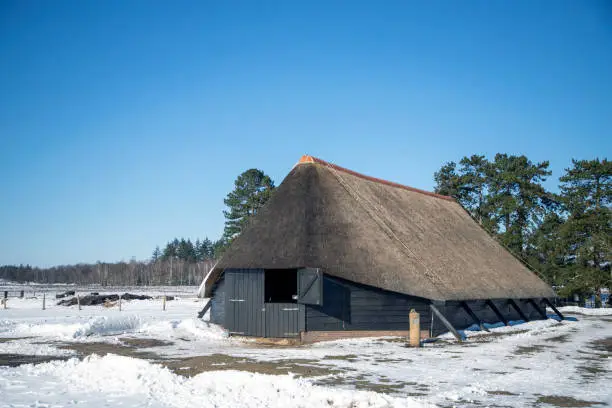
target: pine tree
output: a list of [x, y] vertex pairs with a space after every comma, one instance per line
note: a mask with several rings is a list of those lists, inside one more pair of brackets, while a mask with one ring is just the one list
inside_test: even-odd
[[611, 286], [610, 265], [612, 261], [612, 211], [610, 207], [612, 200], [612, 164], [606, 159], [572, 161], [573, 167], [566, 169], [564, 175], [560, 179], [561, 200], [567, 213], [567, 221], [563, 226], [562, 231], [567, 260], [573, 267], [567, 281], [570, 288], [575, 291], [591, 292], [605, 286]]
[[208, 237], [204, 237], [206, 238], [201, 242], [201, 248], [200, 250], [204, 260], [214, 259], [214, 254], [213, 243]]
[[438, 194], [449, 196], [459, 200], [460, 196], [460, 188], [461, 182], [460, 177], [456, 171], [456, 163], [451, 161], [451, 162], [444, 163], [440, 170], [434, 173], [434, 180], [436, 184], [434, 191]]
[[158, 261], [162, 256], [162, 253], [158, 245], [155, 249], [153, 252], [151, 259], [154, 262]]
[[498, 231], [495, 223], [491, 221], [490, 216], [487, 199], [490, 170], [491, 165], [484, 155], [473, 155], [470, 157], [463, 157], [460, 162], [461, 167], [458, 170], [456, 163], [452, 162], [445, 163], [439, 171], [434, 174], [434, 179], [436, 182], [435, 192], [441, 194], [451, 196], [457, 200], [472, 216], [478, 222], [490, 231]]
[[168, 242], [163, 252], [162, 258], [165, 260], [176, 258], [178, 257], [178, 253], [179, 241], [176, 237], [173, 241]]
[[270, 177], [266, 175], [263, 171], [256, 169], [249, 169], [238, 176], [234, 183], [235, 187], [233, 191], [229, 193], [224, 201], [225, 204], [229, 209], [223, 213], [226, 219], [223, 238], [224, 242], [231, 242], [232, 239], [241, 233], [248, 222], [249, 218], [255, 215], [259, 210], [269, 199], [274, 189], [274, 184]]
[[503, 243], [520, 256], [526, 257], [527, 243], [529, 236], [540, 224], [549, 210], [554, 208], [553, 196], [545, 190], [541, 183], [551, 174], [548, 161], [534, 164], [524, 156], [510, 156], [506, 154], [497, 154], [488, 171], [490, 195], [488, 201], [488, 209], [502, 228], [500, 236]]
[[489, 212], [487, 209], [487, 199], [489, 179], [490, 169], [491, 164], [483, 155], [473, 155], [470, 157], [464, 157], [460, 162], [461, 166], [460, 173], [460, 186], [459, 199], [461, 203], [481, 225], [486, 224], [489, 219]]

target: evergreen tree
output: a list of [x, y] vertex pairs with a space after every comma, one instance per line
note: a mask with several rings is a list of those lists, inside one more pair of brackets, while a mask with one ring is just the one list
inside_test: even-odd
[[200, 251], [202, 255], [202, 260], [214, 259], [214, 254], [213, 243], [207, 236], [201, 243]]
[[527, 259], [528, 263], [536, 268], [549, 284], [556, 285], [560, 282], [565, 270], [566, 262], [565, 251], [565, 243], [562, 235], [562, 231], [565, 221], [556, 211], [551, 211], [545, 217], [541, 224], [529, 238], [527, 253]]
[[463, 157], [460, 162], [461, 167], [458, 170], [455, 162], [449, 162], [444, 164], [440, 170], [434, 174], [434, 179], [436, 183], [435, 192], [439, 194], [447, 195], [454, 198], [471, 214], [474, 219], [490, 231], [498, 231], [495, 223], [491, 221], [490, 213], [487, 200], [489, 187], [490, 163], [483, 155], [473, 155], [470, 157]]
[[184, 237], [180, 239], [177, 250], [177, 258], [186, 262], [196, 262], [196, 255], [194, 246], [190, 239], [185, 240]]
[[233, 191], [228, 194], [224, 202], [229, 209], [223, 213], [226, 218], [223, 239], [226, 242], [230, 242], [235, 236], [239, 235], [247, 224], [250, 217], [256, 214], [263, 205], [268, 201], [274, 189], [274, 184], [270, 177], [266, 175], [263, 171], [256, 169], [249, 169], [238, 176], [234, 183], [235, 187]]
[[551, 174], [548, 161], [534, 164], [524, 156], [510, 156], [506, 154], [497, 154], [493, 163], [488, 168], [488, 172], [490, 195], [488, 201], [488, 209], [496, 220], [496, 224], [500, 225], [502, 229], [500, 236], [502, 242], [517, 254], [525, 258], [529, 236], [540, 224], [548, 211], [554, 208], [554, 202], [550, 193], [545, 190], [541, 183]]
[[572, 161], [573, 167], [566, 169], [564, 174], [560, 179], [561, 200], [567, 213], [567, 220], [562, 229], [566, 257], [572, 268], [565, 283], [571, 291], [591, 292], [600, 288], [611, 285], [610, 266], [612, 259], [612, 211], [610, 207], [612, 199], [612, 164], [606, 159]]
[[461, 182], [460, 177], [456, 171], [456, 163], [451, 161], [451, 162], [444, 163], [440, 170], [434, 173], [434, 180], [436, 184], [434, 191], [438, 194], [449, 196], [458, 200], [460, 197], [460, 188]]
[[162, 258], [165, 260], [178, 257], [178, 253], [179, 241], [176, 237], [173, 241], [168, 242], [165, 248], [164, 249]]
[[154, 262], [158, 261], [162, 256], [162, 253], [158, 245], [155, 249], [153, 252], [151, 260]]
[[202, 246], [201, 242], [199, 238], [198, 237], [193, 245], [193, 246], [195, 253], [195, 258], [197, 262], [200, 262], [204, 260], [205, 258], [201, 252], [201, 248]]

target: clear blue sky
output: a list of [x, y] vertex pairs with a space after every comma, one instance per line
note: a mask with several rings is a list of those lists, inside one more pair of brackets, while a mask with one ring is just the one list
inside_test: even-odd
[[477, 152], [491, 157], [497, 152], [527, 155], [533, 161], [550, 160], [553, 177], [546, 184], [550, 189], [573, 158], [608, 157], [612, 147], [612, 5], [606, 1], [275, 1], [47, 1], [3, 0], [0, 7], [0, 264], [27, 263], [40, 266], [149, 257], [154, 248], [177, 236], [218, 238], [223, 228], [223, 201], [238, 174], [251, 167], [263, 168], [278, 184], [305, 152], [367, 174], [426, 189], [433, 189], [432, 175], [444, 162]]

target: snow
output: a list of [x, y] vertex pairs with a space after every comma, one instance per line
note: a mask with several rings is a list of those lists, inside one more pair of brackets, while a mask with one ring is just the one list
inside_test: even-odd
[[[103, 357], [92, 355], [81, 361], [74, 359], [63, 362], [58, 361], [36, 365], [26, 365], [13, 369], [0, 369], [0, 389], [5, 393], [4, 404], [19, 404], [26, 400], [35, 401], [39, 404], [51, 403], [56, 406], [65, 404], [91, 406], [106, 406], [118, 399], [126, 406], [140, 407], [192, 407], [196, 406], [213, 407], [317, 407], [321, 406], [336, 407], [425, 407], [433, 405], [407, 397], [394, 397], [372, 392], [361, 391], [339, 390], [313, 385], [307, 381], [295, 378], [291, 375], [275, 376], [234, 371], [212, 372], [203, 373], [191, 378], [179, 376], [160, 366], [143, 360], [109, 354]], [[69, 391], [64, 393], [56, 393], [58, 387]]]
[[557, 309], [562, 313], [572, 313], [591, 316], [612, 316], [612, 307], [608, 308], [587, 308], [575, 306], [565, 306]]
[[[168, 302], [163, 312], [161, 299], [122, 302], [122, 310], [100, 306], [68, 307], [55, 305], [55, 299], [47, 299], [47, 310], [42, 310], [42, 298], [9, 299], [7, 310], [0, 309], [0, 342], [0, 355], [12, 354], [73, 356], [76, 352], [57, 347], [63, 344], [104, 342], [119, 346], [125, 337], [163, 340], [172, 343], [145, 349], [160, 356], [156, 361], [214, 354], [292, 367], [299, 363], [322, 370], [317, 376], [271, 375], [237, 370], [240, 366], [227, 361], [209, 363], [213, 370], [188, 378], [174, 373], [153, 361], [109, 354], [15, 367], [0, 367], [0, 407], [25, 405], [52, 406], [66, 405], [175, 407], [198, 406], [271, 407], [366, 406], [505, 406], [514, 407], [533, 406], [541, 395], [563, 396], [611, 404], [612, 360], [609, 353], [593, 348], [593, 342], [612, 337], [612, 320], [606, 317], [608, 309], [560, 308], [563, 314], [578, 314], [578, 321], [541, 320], [510, 326], [491, 325], [490, 332], [465, 330], [467, 341], [459, 343], [448, 333], [418, 349], [408, 348], [401, 338], [378, 338], [338, 340], [297, 347], [267, 347], [230, 337], [218, 326], [195, 317], [208, 299], [198, 299], [193, 295]], [[179, 366], [188, 370], [189, 366], [181, 360]], [[597, 309], [601, 315], [587, 315]]]

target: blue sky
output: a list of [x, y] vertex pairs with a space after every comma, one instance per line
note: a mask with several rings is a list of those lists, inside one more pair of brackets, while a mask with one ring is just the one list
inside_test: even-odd
[[27, 263], [40, 266], [149, 257], [153, 249], [176, 236], [217, 238], [223, 230], [223, 201], [238, 174], [251, 167], [261, 168], [279, 183], [304, 152], [371, 175], [426, 189], [433, 189], [432, 175], [443, 163], [475, 152], [491, 156], [498, 152], [527, 155], [533, 161], [550, 160], [553, 176], [546, 184], [550, 189], [573, 158], [608, 157], [612, 147], [612, 8], [607, 1], [277, 1], [21, 1], [0, 1], [0, 264]]

